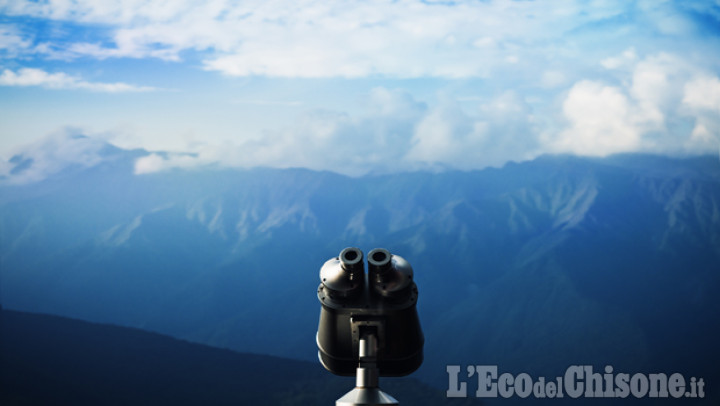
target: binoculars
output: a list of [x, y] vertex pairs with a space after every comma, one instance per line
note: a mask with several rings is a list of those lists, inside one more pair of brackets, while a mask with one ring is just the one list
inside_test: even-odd
[[323, 366], [332, 373], [345, 376], [355, 375], [359, 364], [363, 359], [364, 346], [367, 341], [372, 343], [373, 359], [376, 363], [379, 376], [405, 376], [416, 370], [422, 364], [424, 340], [416, 308], [418, 290], [413, 278], [413, 269], [406, 260], [381, 248], [374, 249], [368, 253], [366, 274], [362, 250], [352, 247], [343, 249], [339, 256], [326, 261], [320, 270], [321, 282], [316, 293], [321, 305], [321, 310], [317, 334], [318, 356]]

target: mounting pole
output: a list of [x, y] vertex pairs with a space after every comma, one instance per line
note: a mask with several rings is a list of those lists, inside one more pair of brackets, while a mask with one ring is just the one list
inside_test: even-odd
[[378, 341], [376, 335], [371, 332], [365, 331], [361, 336], [359, 342], [359, 363], [356, 374], [356, 387], [341, 398], [336, 401], [336, 406], [370, 406], [393, 405], [399, 405], [398, 401], [391, 396], [380, 390], [379, 385], [379, 375], [377, 367], [377, 355]]

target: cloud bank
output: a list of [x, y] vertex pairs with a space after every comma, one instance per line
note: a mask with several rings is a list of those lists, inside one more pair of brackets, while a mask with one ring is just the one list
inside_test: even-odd
[[192, 156], [186, 154], [164, 157], [153, 155], [139, 159], [135, 173], [147, 173], [175, 167], [187, 168], [211, 164], [244, 167], [260, 166], [301, 167], [358, 175], [366, 173], [448, 168], [468, 170], [501, 165], [509, 161], [524, 161], [546, 153], [561, 153], [602, 157], [617, 153], [638, 152], [678, 155], [718, 153], [720, 149], [720, 78], [664, 52], [639, 59], [631, 48], [603, 64], [608, 71], [608, 80], [581, 80], [572, 84], [568, 91], [559, 93], [556, 102], [562, 107], [548, 120], [543, 115], [543, 108], [512, 91], [506, 91], [491, 99], [475, 102], [469, 109], [453, 98], [445, 98], [432, 107], [401, 89], [376, 88], [372, 90], [364, 114], [359, 116], [328, 110], [310, 112], [289, 128], [270, 131], [255, 139], [237, 144], [199, 146]]
[[99, 164], [105, 159], [103, 152], [109, 145], [101, 138], [84, 136], [79, 129], [65, 128], [43, 138], [19, 147], [8, 160], [0, 160], [0, 183], [13, 184], [22, 184], [35, 182], [43, 180], [52, 175], [70, 168], [88, 168]]
[[[337, 110], [309, 110], [290, 126], [266, 131], [255, 138], [234, 140], [219, 144], [198, 142], [190, 151], [151, 153], [136, 160], [134, 174], [141, 175], [177, 168], [190, 170], [210, 166], [247, 168], [260, 166], [284, 168], [297, 167], [337, 172], [353, 176], [366, 174], [416, 170], [479, 169], [489, 166], [500, 166], [509, 161], [523, 161], [548, 153], [567, 153], [586, 156], [605, 156], [616, 153], [641, 152], [677, 155], [718, 153], [720, 147], [720, 78], [671, 54], [662, 53], [641, 57], [631, 48], [600, 63], [608, 73], [605, 79], [578, 80], [556, 96], [557, 111], [511, 90], [502, 92], [491, 98], [473, 98], [441, 97], [438, 103], [431, 104], [414, 96], [406, 90], [377, 87], [370, 90], [362, 114], [352, 114]], [[71, 166], [82, 167], [94, 166], [103, 160], [101, 152], [111, 136], [95, 137], [80, 136], [81, 130], [65, 130], [19, 149], [12, 159], [3, 163], [2, 172], [14, 183], [33, 182]], [[548, 121], [546, 111], [556, 112]]]

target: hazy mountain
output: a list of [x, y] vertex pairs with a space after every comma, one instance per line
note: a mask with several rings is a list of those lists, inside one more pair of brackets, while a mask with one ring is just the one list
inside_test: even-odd
[[[84, 322], [60, 317], [0, 310], [0, 402], [4, 405], [172, 405], [329, 405], [353, 387], [353, 379], [335, 377], [317, 364], [267, 356], [241, 353], [194, 344], [139, 330]], [[450, 402], [442, 392], [410, 378], [401, 378], [381, 382], [382, 387], [407, 404], [428, 405], [463, 405], [480, 404], [474, 399]]]
[[[636, 371], [717, 375], [720, 303], [714, 296], [720, 287], [720, 163], [716, 156], [679, 159], [642, 155], [624, 155], [601, 159], [556, 156], [474, 172], [408, 173], [351, 178], [327, 172], [266, 169], [238, 170], [212, 168], [133, 175], [133, 161], [146, 152], [108, 148], [97, 165], [65, 169], [38, 183], [0, 186], [0, 210], [3, 305], [8, 308], [50, 313], [144, 328], [199, 342], [244, 351], [316, 360], [314, 337], [319, 309], [315, 293], [320, 265], [346, 246], [383, 247], [407, 258], [414, 267], [420, 292], [419, 311], [426, 337], [426, 362], [416, 375], [439, 386], [447, 385], [446, 364], [496, 364], [508, 371], [555, 375], [571, 364], [589, 363]], [[20, 156], [16, 165], [31, 168], [34, 163]]]

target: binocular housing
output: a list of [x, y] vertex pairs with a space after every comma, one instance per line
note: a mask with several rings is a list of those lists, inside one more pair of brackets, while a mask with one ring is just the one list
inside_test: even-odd
[[326, 261], [320, 271], [321, 282], [317, 291], [318, 298], [322, 306], [317, 334], [317, 340], [319, 359], [325, 368], [337, 375], [354, 376], [358, 367], [360, 337], [370, 334], [377, 338], [377, 365], [380, 376], [405, 376], [416, 370], [422, 364], [424, 339], [416, 309], [418, 291], [414, 281], [412, 268], [406, 260], [381, 248], [370, 251], [367, 259], [369, 272], [365, 272], [362, 250], [352, 247], [343, 249], [339, 256]]

